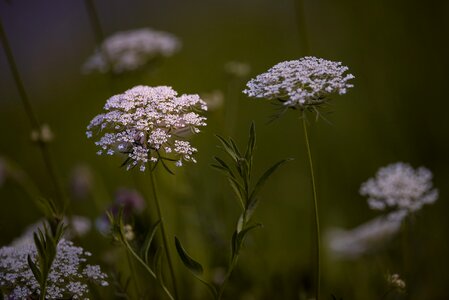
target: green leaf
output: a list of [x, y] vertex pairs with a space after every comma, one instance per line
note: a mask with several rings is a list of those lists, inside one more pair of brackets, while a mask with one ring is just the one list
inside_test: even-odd
[[259, 200], [256, 196], [253, 200], [249, 202], [245, 211], [245, 223], [249, 222], [251, 218], [254, 213], [257, 206], [258, 206]]
[[30, 255], [28, 255], [27, 258], [28, 264], [36, 280], [40, 285], [42, 280], [40, 271], [36, 265], [32, 260]]
[[251, 194], [248, 205], [253, 201], [267, 180], [278, 168], [279, 167], [286, 162], [293, 160], [291, 159], [284, 159], [276, 163], [268, 169], [265, 172], [259, 179], [256, 185]]
[[203, 272], [203, 268], [201, 264], [193, 259], [188, 254], [183, 247], [177, 237], [175, 237], [175, 241], [176, 249], [180, 258], [183, 263], [190, 271], [196, 275], [201, 275]]
[[240, 183], [233, 178], [228, 178], [230, 183], [231, 187], [235, 193], [237, 198], [239, 201], [243, 210], [245, 207], [244, 190]]
[[249, 159], [253, 157], [252, 156], [255, 146], [256, 142], [256, 137], [255, 124], [253, 121], [251, 124], [248, 142], [247, 148], [245, 153], [245, 157], [247, 160], [251, 160]]
[[159, 246], [156, 251], [154, 256], [152, 266], [152, 270], [156, 270], [158, 267], [158, 265], [161, 260], [162, 256], [162, 251], [164, 249], [160, 246]]
[[241, 158], [241, 155], [239, 150], [236, 144], [232, 138], [229, 139], [230, 143], [230, 144], [234, 152], [237, 156], [237, 157]]
[[160, 220], [153, 225], [151, 230], [149, 230], [145, 240], [142, 247], [141, 255], [144, 259], [145, 262], [148, 266], [149, 260], [149, 255], [150, 247], [158, 228], [159, 228], [160, 222]]
[[238, 157], [230, 144], [222, 137], [218, 135], [215, 136], [219, 139], [223, 146], [223, 148], [228, 155], [235, 161], [237, 161], [239, 157]]
[[257, 228], [262, 227], [262, 224], [258, 223], [247, 227], [241, 231], [239, 232], [235, 231], [232, 238], [232, 257], [236, 256], [239, 252], [245, 237], [248, 232], [252, 230]]
[[232, 170], [225, 161], [224, 161], [218, 157], [215, 156], [214, 159], [218, 162], [221, 167], [220, 169], [220, 167], [216, 165], [211, 165], [217, 167], [221, 170], [226, 171], [227, 174], [231, 177], [235, 178], [235, 176]]

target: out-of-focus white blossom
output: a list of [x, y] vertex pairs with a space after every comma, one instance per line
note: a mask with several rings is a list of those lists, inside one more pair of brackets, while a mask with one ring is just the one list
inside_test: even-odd
[[387, 276], [387, 281], [390, 286], [396, 289], [401, 291], [405, 291], [406, 287], [406, 284], [404, 280], [400, 278], [399, 274], [392, 274]]
[[[92, 255], [80, 247], [76, 247], [73, 243], [62, 238], [57, 247], [57, 253], [52, 265], [48, 278], [47, 295], [46, 299], [63, 299], [67, 298], [76, 299], [87, 299], [89, 291], [88, 282], [92, 282], [104, 286], [108, 285], [106, 274], [102, 272], [99, 266], [87, 264], [87, 258]], [[35, 279], [27, 261], [29, 255], [34, 262], [36, 260], [37, 252], [34, 244], [30, 243], [14, 247], [4, 247], [0, 248], [0, 288], [5, 294], [7, 299], [26, 299], [34, 293], [39, 294], [39, 284]]]
[[51, 129], [48, 124], [43, 124], [39, 130], [36, 130], [36, 129], [31, 132], [31, 140], [34, 142], [48, 143], [52, 141], [54, 139], [54, 135]]
[[116, 153], [121, 153], [127, 155], [127, 170], [138, 165], [141, 171], [145, 170], [147, 162], [157, 162], [162, 159], [177, 160], [176, 165], [181, 166], [184, 161], [197, 162], [193, 156], [197, 149], [191, 146], [183, 137], [187, 131], [194, 133], [200, 133], [199, 127], [206, 125], [205, 118], [197, 113], [207, 110], [207, 104], [197, 95], [189, 95], [185, 94], [180, 96], [171, 87], [165, 86], [152, 87], [146, 86], [137, 86], [121, 94], [111, 97], [104, 106], [105, 113], [96, 116], [88, 125], [86, 134], [88, 138], [98, 134], [102, 137], [95, 144], [101, 148], [96, 154], [112, 155]]
[[329, 97], [335, 94], [345, 94], [348, 88], [353, 88], [353, 85], [347, 82], [355, 77], [351, 74], [344, 74], [349, 69], [340, 62], [335, 62], [319, 58], [309, 56], [296, 60], [281, 62], [274, 66], [266, 72], [259, 75], [247, 83], [247, 88], [243, 92], [251, 97], [282, 101], [285, 106], [303, 108], [305, 107], [319, 105], [329, 100]]
[[404, 214], [390, 214], [390, 215], [378, 217], [353, 229], [348, 230], [342, 229], [332, 229], [327, 234], [327, 244], [333, 255], [340, 258], [355, 259], [361, 256], [374, 252], [383, 246], [395, 236], [400, 230], [402, 221], [405, 216]]
[[220, 90], [214, 90], [208, 93], [201, 94], [201, 98], [207, 103], [208, 110], [213, 111], [214, 111], [222, 107], [225, 100], [224, 93]]
[[[83, 216], [74, 215], [69, 218], [65, 217], [63, 223], [68, 225], [64, 233], [64, 239], [70, 240], [76, 237], [81, 237], [87, 234], [90, 230], [92, 226], [92, 222], [88, 218]], [[13, 240], [11, 244], [12, 246], [17, 247], [28, 244], [32, 244], [34, 242], [33, 237], [33, 233], [40, 229], [43, 233], [44, 229], [44, 225], [45, 220], [42, 219], [26, 227], [21, 236]]]
[[235, 77], [242, 78], [248, 76], [251, 70], [251, 68], [249, 64], [243, 62], [235, 61], [230, 61], [225, 64], [224, 68], [226, 73], [230, 75]]
[[368, 203], [371, 209], [379, 210], [392, 209], [406, 210], [410, 212], [414, 212], [422, 208], [422, 205], [434, 203], [438, 197], [438, 191], [433, 188], [432, 179], [433, 175], [428, 169], [421, 167], [415, 170], [408, 164], [399, 162], [379, 169], [375, 177], [363, 183], [360, 189], [360, 194], [368, 197]]
[[112, 72], [116, 74], [135, 70], [160, 57], [167, 57], [171, 56], [180, 49], [181, 44], [177, 37], [169, 33], [154, 30], [147, 28], [118, 32], [104, 40], [100, 50], [97, 50], [86, 62], [83, 67], [83, 71], [88, 73], [94, 71], [98, 71], [103, 73], [108, 72], [112, 68]]

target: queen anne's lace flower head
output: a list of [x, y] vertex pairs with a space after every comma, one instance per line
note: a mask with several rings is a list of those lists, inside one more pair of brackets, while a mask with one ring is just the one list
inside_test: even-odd
[[101, 148], [97, 153], [111, 155], [115, 153], [125, 153], [128, 157], [126, 163], [128, 169], [139, 165], [141, 172], [145, 170], [148, 161], [155, 162], [167, 159], [176, 160], [176, 166], [181, 166], [184, 161], [197, 162], [193, 156], [197, 149], [191, 146], [190, 142], [183, 139], [187, 132], [200, 133], [199, 127], [206, 125], [205, 118], [196, 112], [208, 110], [206, 104], [198, 95], [179, 95], [171, 87], [165, 86], [152, 87], [144, 86], [137, 86], [121, 94], [111, 97], [104, 106], [105, 113], [96, 116], [87, 127], [87, 136], [91, 137], [95, 134], [103, 135], [95, 144]]
[[368, 197], [368, 203], [371, 209], [379, 210], [392, 209], [405, 210], [411, 212], [417, 211], [425, 204], [430, 204], [435, 202], [438, 197], [438, 191], [433, 188], [432, 179], [432, 173], [427, 168], [421, 167], [415, 170], [408, 164], [399, 162], [379, 169], [375, 177], [363, 183], [360, 189], [360, 194]]
[[98, 51], [90, 57], [84, 65], [82, 69], [86, 72], [98, 71], [104, 73], [109, 71], [112, 66], [112, 72], [119, 73], [136, 70], [156, 58], [161, 57], [169, 57], [179, 50], [181, 44], [179, 40], [173, 35], [165, 32], [157, 31], [147, 28], [119, 32], [105, 39], [101, 47], [101, 51]]
[[[87, 299], [89, 291], [88, 282], [92, 282], [104, 286], [108, 286], [107, 275], [103, 273], [98, 265], [92, 265], [86, 264], [87, 258], [92, 255], [80, 247], [74, 246], [72, 242], [62, 239], [57, 246], [57, 253], [52, 265], [48, 278], [47, 295], [47, 299]], [[0, 288], [5, 294], [8, 299], [26, 299], [33, 294], [39, 294], [39, 284], [35, 279], [27, 261], [28, 254], [34, 262], [38, 253], [33, 242], [15, 247], [4, 247], [0, 248]]]
[[344, 74], [349, 69], [345, 66], [342, 66], [341, 62], [335, 62], [314, 57], [305, 57], [298, 60], [287, 61], [279, 63], [266, 72], [259, 75], [247, 83], [247, 88], [243, 92], [251, 97], [282, 101], [286, 106], [302, 108], [321, 104], [327, 101], [332, 94], [345, 94], [348, 88], [353, 88], [353, 85], [347, 82], [355, 77], [351, 74]]

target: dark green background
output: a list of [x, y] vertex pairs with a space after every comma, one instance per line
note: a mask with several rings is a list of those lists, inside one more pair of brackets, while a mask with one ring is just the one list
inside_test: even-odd
[[[449, 1], [409, 1], [305, 0], [304, 9], [311, 55], [344, 62], [355, 76], [354, 87], [347, 95], [334, 98], [328, 118], [332, 124], [321, 121], [313, 123], [310, 134], [316, 168], [322, 229], [338, 226], [351, 228], [376, 216], [358, 193], [359, 186], [382, 166], [399, 161], [411, 163], [414, 167], [425, 166], [434, 172], [434, 183], [441, 193], [437, 203], [420, 211], [412, 228], [409, 253], [412, 266], [406, 276], [410, 299], [447, 299], [449, 274], [449, 222], [448, 213], [449, 147], [448, 137], [449, 122], [447, 89], [449, 82]], [[275, 63], [304, 56], [295, 0], [161, 1], [95, 1], [104, 31], [108, 35], [120, 30], [149, 27], [171, 32], [181, 39], [183, 47], [179, 53], [168, 59], [155, 71], [123, 77], [115, 82], [115, 90], [120, 92], [137, 84], [173, 86], [179, 93], [202, 93], [217, 89], [227, 92], [229, 80], [224, 73], [223, 65], [230, 60], [244, 61], [251, 65], [251, 77], [265, 71]], [[119, 169], [120, 160], [96, 156], [93, 142], [85, 138], [85, 127], [111, 94], [108, 76], [81, 74], [80, 67], [96, 46], [83, 1], [35, 1], [13, 0], [0, 2], [0, 14], [26, 88], [41, 120], [51, 125], [56, 137], [51, 147], [61, 174], [67, 183], [71, 169], [81, 162], [93, 167], [110, 195], [120, 186], [132, 187], [139, 181], [145, 186], [148, 178]], [[308, 168], [300, 121], [293, 111], [274, 123], [266, 124], [274, 108], [265, 101], [249, 99], [242, 94], [237, 97], [227, 94], [227, 104], [238, 102], [238, 115], [234, 117], [235, 139], [240, 143], [245, 142], [251, 119], [257, 123], [258, 142], [255, 165], [257, 175], [276, 160], [290, 156], [296, 159], [282, 168], [267, 185], [255, 219], [265, 225], [248, 240], [229, 290], [230, 299], [297, 299], [298, 290], [308, 290], [312, 274], [311, 225], [312, 207]], [[211, 228], [222, 239], [229, 239], [238, 216], [238, 206], [222, 177], [209, 167], [213, 155], [220, 154], [214, 134], [227, 134], [221, 119], [223, 111], [209, 112], [209, 125], [194, 142], [199, 150], [197, 165], [189, 165], [178, 171], [176, 178], [162, 176], [160, 189], [164, 195], [165, 209], [169, 215], [169, 230], [181, 238], [191, 253], [212, 268], [221, 262], [214, 253], [227, 253], [226, 245], [211, 243]], [[22, 108], [4, 53], [0, 50], [0, 154], [20, 164], [48, 196], [53, 193], [38, 150], [29, 140], [30, 127]], [[385, 289], [383, 279], [387, 271], [401, 273], [402, 254], [395, 240], [390, 249], [376, 256], [349, 262], [333, 260], [324, 252], [323, 281], [323, 296], [329, 299], [331, 293], [344, 299], [379, 299]], [[28, 224], [38, 219], [39, 214], [26, 196], [12, 183], [6, 182], [0, 193], [0, 245], [8, 244]], [[178, 271], [191, 295], [206, 295], [199, 283], [190, 281], [188, 273], [180, 266]], [[74, 203], [74, 211], [95, 217], [91, 203]], [[243, 89], [247, 78], [237, 83], [238, 91]], [[86, 242], [84, 246], [95, 253], [93, 243]]]

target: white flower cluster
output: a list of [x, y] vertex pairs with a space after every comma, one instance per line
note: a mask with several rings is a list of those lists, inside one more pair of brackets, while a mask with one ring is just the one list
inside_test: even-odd
[[438, 191], [433, 188], [432, 179], [432, 173], [427, 168], [421, 167], [415, 170], [408, 164], [399, 162], [379, 169], [375, 177], [370, 179], [361, 185], [360, 191], [361, 195], [369, 197], [368, 202], [371, 209], [380, 210], [390, 209], [403, 210], [410, 212], [414, 212], [422, 208], [422, 205], [434, 203], [438, 197]]
[[438, 199], [438, 191], [433, 188], [432, 179], [432, 174], [428, 169], [421, 167], [415, 170], [408, 164], [398, 162], [379, 169], [375, 177], [363, 183], [360, 189], [361, 194], [369, 197], [368, 202], [371, 209], [380, 210], [389, 210], [388, 214], [374, 219], [351, 230], [334, 229], [328, 235], [328, 244], [333, 253], [340, 257], [351, 258], [356, 258], [362, 255], [376, 250], [394, 237], [400, 230], [402, 221], [410, 214], [422, 208], [423, 205], [433, 203]]
[[334, 229], [329, 231], [327, 235], [327, 241], [330, 249], [336, 257], [354, 259], [377, 250], [383, 246], [395, 236], [399, 231], [401, 227], [401, 223], [405, 215], [401, 214], [391, 213], [390, 215], [378, 217], [363, 224], [353, 229], [348, 230], [342, 229]]
[[91, 56], [83, 66], [83, 70], [88, 73], [94, 71], [98, 71], [104, 73], [109, 71], [112, 66], [112, 72], [117, 74], [138, 69], [158, 57], [167, 57], [171, 56], [180, 49], [181, 43], [175, 36], [169, 33], [154, 30], [147, 28], [119, 32], [105, 39], [101, 47], [101, 51], [97, 50], [97, 52]]
[[105, 113], [96, 116], [88, 125], [86, 135], [91, 138], [95, 129], [95, 134], [102, 134], [101, 139], [95, 143], [102, 149], [96, 153], [112, 155], [116, 153], [124, 153], [128, 155], [127, 169], [139, 165], [141, 172], [145, 170], [148, 161], [157, 162], [170, 156], [170, 160], [177, 160], [176, 165], [181, 166], [184, 161], [197, 162], [192, 155], [198, 151], [182, 138], [188, 130], [195, 134], [200, 131], [198, 127], [205, 126], [205, 118], [196, 112], [207, 111], [207, 104], [197, 95], [185, 95], [177, 96], [177, 92], [170, 87], [166, 86], [151, 87], [145, 86], [137, 86], [121, 94], [111, 97], [104, 106]]
[[[74, 246], [72, 242], [62, 239], [57, 246], [57, 253], [52, 265], [48, 278], [47, 296], [46, 299], [87, 299], [89, 291], [87, 282], [91, 281], [102, 286], [108, 286], [107, 275], [102, 272], [99, 266], [86, 264], [86, 258], [92, 255], [80, 247]], [[26, 244], [16, 247], [4, 247], [0, 248], [0, 289], [5, 293], [6, 299], [28, 299], [33, 294], [39, 294], [39, 284], [35, 279], [27, 261], [28, 254], [35, 262], [37, 254], [34, 244]]]
[[260, 98], [273, 99], [282, 101], [286, 106], [303, 108], [304, 107], [322, 104], [333, 94], [345, 94], [348, 88], [353, 88], [353, 85], [347, 82], [355, 77], [351, 74], [345, 74], [349, 67], [342, 66], [341, 62], [335, 62], [314, 57], [309, 56], [296, 60], [281, 62], [274, 66], [266, 72], [259, 75], [247, 83], [247, 89], [242, 92], [251, 97]]

